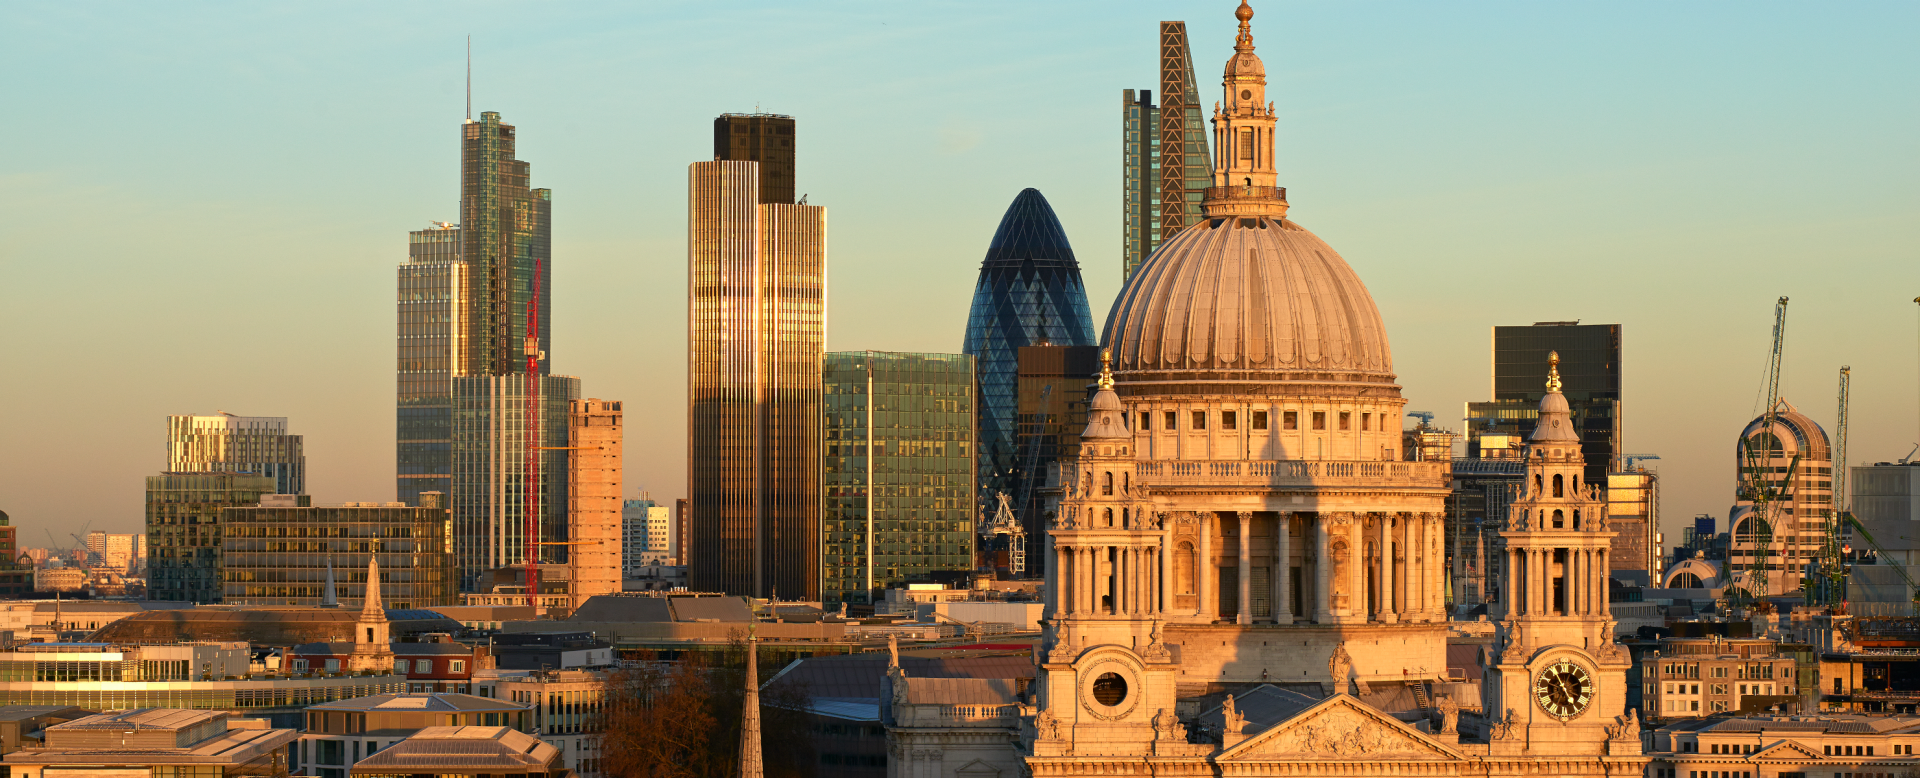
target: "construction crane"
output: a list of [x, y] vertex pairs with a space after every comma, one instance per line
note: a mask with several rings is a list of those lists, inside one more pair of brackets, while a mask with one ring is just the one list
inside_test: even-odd
[[1622, 464], [1621, 468], [1622, 472], [1634, 471], [1636, 462], [1662, 459], [1659, 455], [1634, 454], [1632, 455], [1624, 455], [1620, 457]]
[[1841, 544], [1841, 535], [1850, 520], [1847, 501], [1847, 475], [1848, 416], [1850, 400], [1850, 366], [1841, 366], [1838, 376], [1837, 411], [1832, 461], [1832, 496], [1826, 519], [1816, 575], [1807, 582], [1807, 597], [1809, 604], [1832, 604], [1844, 599], [1845, 564]]
[[[1774, 522], [1773, 508], [1779, 490], [1792, 483], [1799, 461], [1799, 453], [1794, 456], [1783, 478], [1776, 481], [1769, 479], [1774, 441], [1779, 440], [1774, 428], [1778, 416], [1780, 379], [1785, 338], [1788, 297], [1781, 295], [1776, 304], [1771, 347], [1765, 372], [1763, 400], [1766, 404], [1758, 436], [1742, 438], [1742, 496], [1754, 505], [1749, 520], [1752, 528], [1753, 548], [1747, 583], [1749, 600], [1763, 600], [1770, 593], [1769, 570]], [[1737, 543], [1738, 526], [1734, 528]]]
[[1429, 426], [1435, 417], [1435, 413], [1424, 411], [1406, 411], [1405, 416], [1419, 419], [1420, 423], [1418, 426], [1423, 428]]
[[525, 449], [522, 487], [523, 495], [523, 539], [528, 606], [539, 614], [538, 594], [540, 533], [539, 508], [540, 503], [538, 398], [539, 378], [536, 367], [544, 355], [539, 346], [539, 305], [543, 258], [535, 258], [532, 291], [527, 303], [526, 332], [524, 343], [525, 369], [523, 435]]

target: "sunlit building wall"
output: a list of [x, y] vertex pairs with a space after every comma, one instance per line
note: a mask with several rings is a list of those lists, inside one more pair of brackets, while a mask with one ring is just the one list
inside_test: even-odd
[[465, 303], [467, 264], [460, 261], [461, 229], [456, 225], [438, 222], [430, 229], [409, 232], [408, 261], [397, 270], [397, 388], [396, 439], [397, 499], [410, 505], [419, 505], [419, 494], [428, 491], [451, 493], [452, 379], [466, 368], [463, 319], [470, 314]]
[[222, 567], [221, 516], [225, 508], [257, 505], [263, 495], [276, 494], [276, 481], [270, 476], [235, 473], [166, 473], [146, 478], [145, 520], [150, 549], [148, 580], [149, 600], [219, 603], [223, 591], [219, 573]]
[[570, 567], [570, 593], [574, 596], [573, 609], [577, 609], [588, 597], [621, 592], [622, 574], [622, 533], [623, 419], [622, 402], [596, 399], [573, 400], [568, 417], [568, 506], [564, 556]]
[[382, 602], [389, 608], [408, 609], [457, 604], [459, 579], [452, 554], [452, 527], [449, 511], [441, 507], [408, 507], [398, 503], [319, 507], [229, 507], [221, 510], [221, 581], [226, 604], [270, 606], [319, 606], [324, 604], [328, 579], [334, 583], [335, 603], [354, 609], [364, 605], [369, 558], [377, 555], [381, 572], [380, 590]]
[[689, 170], [688, 520], [691, 539], [688, 575], [692, 589], [740, 595], [809, 599], [819, 597], [821, 384], [825, 318], [826, 210], [820, 206], [766, 202], [760, 195], [759, 162], [721, 161], [692, 163]]
[[929, 582], [936, 573], [964, 573], [974, 568], [973, 484], [975, 360], [967, 355], [861, 351], [827, 353], [825, 365], [825, 504], [821, 596], [825, 603], [874, 603], [884, 589], [909, 581]]
[[[525, 493], [532, 478], [532, 513], [537, 518], [535, 542], [561, 542], [567, 523], [568, 420], [570, 403], [580, 395], [580, 379], [568, 376], [539, 375], [532, 383], [534, 420], [525, 423], [529, 384], [525, 373], [507, 375], [462, 377], [454, 380], [454, 446], [452, 507], [455, 534], [454, 547], [464, 591], [476, 591], [485, 572], [526, 562], [528, 501]], [[558, 546], [536, 548], [542, 561], [559, 560]]]
[[286, 417], [246, 417], [220, 411], [210, 416], [173, 415], [168, 417], [168, 462], [166, 472], [230, 472], [263, 475], [274, 479], [274, 492], [282, 494], [304, 494], [305, 462], [301, 435], [289, 435]]

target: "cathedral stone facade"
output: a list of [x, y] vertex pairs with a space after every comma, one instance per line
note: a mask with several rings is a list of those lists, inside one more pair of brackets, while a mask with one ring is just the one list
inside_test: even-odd
[[1527, 453], [1530, 484], [1501, 534], [1507, 561], [1495, 646], [1481, 658], [1485, 681], [1476, 688], [1447, 679], [1442, 506], [1449, 491], [1447, 462], [1405, 461], [1401, 452], [1402, 399], [1381, 318], [1360, 278], [1331, 247], [1287, 217], [1288, 202], [1275, 177], [1275, 117], [1243, 1], [1238, 35], [1214, 116], [1215, 186], [1205, 191], [1206, 219], [1167, 241], [1127, 281], [1105, 326], [1106, 360], [1077, 458], [1062, 461], [1052, 485], [1044, 631], [1033, 680], [917, 679], [895, 668], [886, 712], [895, 778], [1115, 775], [1638, 775], [1644, 770], [1638, 725], [1624, 710], [1626, 653], [1610, 641], [1604, 501], [1581, 478], [1583, 460], [1556, 377]]

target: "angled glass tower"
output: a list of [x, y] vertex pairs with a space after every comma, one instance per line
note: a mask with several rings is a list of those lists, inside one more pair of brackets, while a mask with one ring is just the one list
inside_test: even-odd
[[995, 492], [1018, 495], [1018, 474], [1023, 460], [1016, 448], [1018, 349], [1031, 345], [1085, 346], [1098, 345], [1079, 268], [1063, 229], [1043, 194], [1029, 187], [1017, 196], [1001, 220], [982, 264], [965, 336], [964, 353], [976, 357], [980, 387], [978, 395], [978, 464], [979, 506], [995, 505]]

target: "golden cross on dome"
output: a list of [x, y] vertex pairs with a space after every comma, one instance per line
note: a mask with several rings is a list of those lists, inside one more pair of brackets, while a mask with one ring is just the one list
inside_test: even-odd
[[1556, 367], [1560, 361], [1556, 350], [1549, 354], [1549, 375], [1547, 381], [1547, 389], [1549, 393], [1559, 393], [1562, 388], [1562, 383]]
[[1111, 390], [1114, 385], [1110, 367], [1110, 349], [1103, 348], [1101, 354], [1101, 372], [1098, 382], [1098, 387], [1102, 390]]

